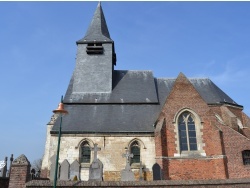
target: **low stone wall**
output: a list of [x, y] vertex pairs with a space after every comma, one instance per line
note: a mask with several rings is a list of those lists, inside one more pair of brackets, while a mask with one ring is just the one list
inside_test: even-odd
[[9, 178], [7, 177], [0, 177], [0, 188], [8, 188], [9, 184]]
[[[166, 187], [171, 188], [169, 187], [192, 188], [215, 188], [213, 187], [220, 188], [249, 188], [250, 186], [250, 179], [229, 179], [225, 180], [186, 180], [188, 181], [181, 180], [179, 181], [175, 180], [153, 181], [145, 181], [123, 182], [117, 182], [112, 181], [108, 182], [84, 181], [58, 181], [57, 186], [57, 187], [61, 188], [72, 187], [80, 187], [78, 188], [85, 187], [83, 188], [90, 187], [108, 187], [112, 188], [117, 187], [132, 188], [136, 187], [137, 188], [143, 188], [148, 187], [153, 188]], [[49, 188], [53, 187], [53, 183], [52, 181], [44, 180], [33, 180], [27, 183], [26, 184], [26, 188]]]
[[[121, 181], [121, 172], [119, 171], [106, 171], [105, 173], [104, 171], [103, 177], [104, 181]], [[147, 181], [152, 181], [153, 179], [153, 173], [151, 171], [147, 170], [148, 171], [143, 171], [143, 179]], [[139, 180], [140, 177], [139, 170], [133, 170], [134, 176], [135, 174], [135, 179], [136, 181]]]

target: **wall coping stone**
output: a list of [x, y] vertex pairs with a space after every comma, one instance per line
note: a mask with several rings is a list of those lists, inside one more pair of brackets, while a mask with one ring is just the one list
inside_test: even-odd
[[19, 165], [26, 166], [30, 165], [30, 163], [27, 158], [23, 153], [22, 155], [21, 155], [13, 161], [12, 166], [18, 165], [19, 167]]
[[[91, 187], [139, 187], [170, 186], [203, 186], [208, 185], [206, 186], [231, 185], [250, 184], [250, 178], [244, 178], [240, 179], [229, 179], [207, 180], [170, 180], [148, 181], [108, 181], [104, 182], [96, 181], [58, 181], [57, 183], [57, 187]], [[26, 184], [26, 188], [41, 187], [53, 187], [53, 181], [47, 180], [33, 180], [27, 183]]]

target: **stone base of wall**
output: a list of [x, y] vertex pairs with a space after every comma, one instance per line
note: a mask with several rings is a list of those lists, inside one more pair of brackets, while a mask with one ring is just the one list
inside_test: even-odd
[[[116, 181], [105, 182], [89, 181], [83, 182], [85, 181], [58, 181], [57, 186], [58, 187], [60, 188], [73, 187], [119, 187], [134, 188], [132, 187], [140, 188], [151, 187], [149, 188], [164, 187], [169, 187], [194, 188], [215, 188], [213, 187], [220, 188], [249, 188], [250, 183], [250, 179], [229, 179], [225, 180], [175, 180], [153, 181], [136, 181], [132, 182], [130, 181], [126, 182]], [[46, 188], [52, 188], [53, 186], [53, 181], [51, 181], [45, 180], [47, 181], [39, 180], [33, 180], [27, 183], [26, 184], [26, 188], [37, 188], [41, 187]]]
[[[143, 179], [146, 181], [152, 181], [153, 179], [153, 173], [150, 171], [143, 171]], [[139, 181], [140, 177], [139, 170], [133, 170], [135, 176], [135, 180], [138, 181]]]
[[103, 175], [103, 180], [106, 181], [120, 181], [121, 179], [121, 172], [119, 171], [105, 171]]
[[[104, 172], [103, 176], [103, 180], [106, 181], [121, 181], [121, 172], [119, 171], [108, 171]], [[146, 181], [152, 181], [153, 179], [153, 175], [151, 171], [143, 171], [143, 179]], [[135, 180], [138, 181], [139, 181], [140, 176], [139, 171], [140, 170], [133, 170], [133, 172], [135, 176]]]

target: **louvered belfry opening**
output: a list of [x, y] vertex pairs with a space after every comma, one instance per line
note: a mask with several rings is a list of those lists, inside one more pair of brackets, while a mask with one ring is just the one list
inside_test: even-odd
[[86, 48], [87, 55], [88, 54], [103, 54], [103, 48], [102, 43], [89, 43]]

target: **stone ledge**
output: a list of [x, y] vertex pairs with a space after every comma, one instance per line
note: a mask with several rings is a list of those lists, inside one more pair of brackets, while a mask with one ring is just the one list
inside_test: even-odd
[[[236, 179], [214, 180], [173, 180], [151, 181], [128, 181], [124, 182], [118, 181], [108, 181], [104, 182], [92, 181], [58, 181], [57, 183], [57, 187], [174, 187], [199, 187], [215, 187], [213, 186], [220, 187], [246, 187], [250, 185], [250, 178], [244, 179], [246, 178], [242, 179]], [[33, 180], [27, 183], [26, 184], [26, 188], [51, 187], [53, 187], [53, 181], [45, 180]]]

